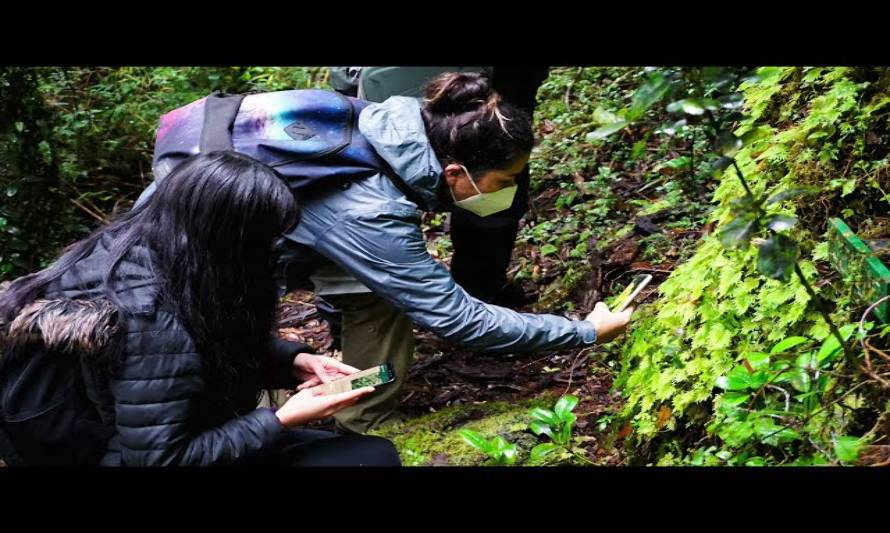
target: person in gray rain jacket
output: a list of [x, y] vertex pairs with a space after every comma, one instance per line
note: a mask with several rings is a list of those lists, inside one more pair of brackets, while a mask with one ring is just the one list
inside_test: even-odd
[[[362, 433], [394, 418], [414, 350], [412, 322], [431, 331], [453, 344], [477, 350], [521, 353], [591, 345], [612, 338], [624, 330], [633, 309], [613, 314], [601, 301], [585, 320], [571, 320], [558, 315], [520, 313], [475, 299], [456, 283], [447, 269], [428, 253], [421, 227], [421, 211], [448, 211], [457, 206], [482, 217], [510, 208], [516, 191], [516, 177], [526, 166], [534, 142], [530, 115], [503, 101], [484, 74], [470, 72], [441, 74], [428, 85], [424, 100], [397, 95], [377, 104], [348, 99], [358, 110], [349, 129], [353, 143], [365, 143], [380, 161], [379, 170], [366, 173], [358, 179], [329, 181], [329, 185], [307, 187], [291, 185], [301, 207], [300, 224], [279, 239], [281, 289], [289, 291], [310, 279], [315, 292], [341, 310], [343, 363], [362, 369], [391, 361], [398, 379], [334, 415], [340, 429]], [[233, 146], [252, 147], [243, 140], [246, 124], [254, 128], [259, 115], [266, 121], [262, 127], [266, 138], [278, 134], [270, 129], [275, 112], [252, 109], [248, 118], [243, 105], [234, 121]], [[283, 141], [265, 141], [250, 154], [286, 175], [291, 160], [272, 162], [284, 148]], [[288, 125], [291, 139], [318, 139], [308, 120]], [[155, 163], [156, 180], [163, 178], [164, 153], [156, 148]], [[318, 175], [318, 169], [293, 171], [292, 181]], [[329, 158], [345, 157], [344, 152], [333, 151]], [[140, 201], [152, 192], [147, 189]]]

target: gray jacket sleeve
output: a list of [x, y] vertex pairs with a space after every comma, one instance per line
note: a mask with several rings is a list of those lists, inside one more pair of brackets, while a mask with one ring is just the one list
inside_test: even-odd
[[596, 338], [595, 328], [587, 321], [571, 320], [555, 315], [518, 313], [508, 309], [484, 303], [474, 298], [456, 284], [449, 272], [429, 255], [419, 225], [420, 221], [416, 211], [405, 209], [402, 213], [384, 212], [366, 212], [346, 217], [321, 234], [316, 243], [315, 249], [350, 272], [371, 290], [408, 315], [412, 320], [452, 343], [476, 349], [519, 352], [550, 350], [593, 344]]

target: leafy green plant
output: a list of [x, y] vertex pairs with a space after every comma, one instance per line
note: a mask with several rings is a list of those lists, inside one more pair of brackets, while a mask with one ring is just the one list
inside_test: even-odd
[[[745, 67], [698, 67], [694, 68], [650, 68], [647, 77], [636, 90], [628, 106], [600, 119], [606, 123], [586, 136], [589, 141], [602, 140], [637, 123], [646, 122], [650, 110], [658, 103], [667, 100], [671, 102], [664, 108], [668, 113], [685, 115], [659, 126], [655, 130], [658, 134], [687, 141], [688, 155], [683, 155], [661, 163], [652, 170], [678, 173], [687, 196], [694, 197], [699, 184], [700, 168], [703, 162], [701, 157], [696, 158], [702, 133], [707, 134], [708, 125], [701, 124], [707, 118], [713, 127], [714, 113], [721, 110], [729, 112], [716, 119], [726, 124], [741, 118], [738, 110], [742, 105], [744, 96], [736, 90], [741, 80], [757, 78]], [[732, 148], [720, 145], [728, 150]]]
[[575, 456], [587, 463], [591, 463], [584, 455], [584, 451], [579, 448], [572, 447], [573, 437], [572, 433], [577, 416], [572, 412], [580, 400], [575, 395], [565, 395], [558, 399], [552, 410], [540, 407], [533, 409], [529, 413], [533, 420], [527, 427], [538, 436], [545, 435], [552, 441], [535, 445], [530, 452], [529, 460], [533, 463], [539, 463], [555, 452], [560, 452], [565, 457]]
[[[831, 414], [830, 407], [848, 398], [847, 394], [833, 396], [832, 392], [838, 385], [836, 374], [831, 370], [842, 354], [842, 346], [833, 335], [829, 335], [815, 348], [809, 349], [814, 340], [800, 336], [791, 336], [775, 344], [769, 352], [748, 352], [742, 359], [742, 363], [716, 380], [716, 385], [725, 391], [717, 401], [718, 415], [708, 429], [719, 435], [728, 448], [743, 449], [753, 444], [780, 448], [796, 441], [807, 441], [829, 459], [835, 456], [841, 461], [848, 462], [855, 459], [854, 452], [858, 449], [846, 435], [836, 436], [844, 427], [844, 417], [815, 419], [822, 413]], [[850, 324], [839, 329], [845, 342], [857, 330], [858, 324]], [[841, 442], [839, 451], [832, 453], [827, 450], [837, 449], [837, 442]]]
[[500, 465], [511, 465], [515, 464], [517, 457], [517, 448], [516, 444], [509, 443], [502, 437], [498, 435], [489, 440], [477, 432], [468, 429], [460, 430], [460, 435], [466, 443], [487, 455], [491, 464]]
[[561, 445], [567, 444], [571, 441], [572, 429], [577, 418], [572, 411], [578, 403], [578, 398], [572, 395], [566, 395], [559, 399], [552, 410], [543, 408], [535, 408], [529, 412], [534, 421], [529, 424], [529, 428], [537, 435], [546, 435], [555, 443]]

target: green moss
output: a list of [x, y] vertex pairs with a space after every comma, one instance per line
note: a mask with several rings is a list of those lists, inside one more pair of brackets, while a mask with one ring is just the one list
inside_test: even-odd
[[[622, 350], [622, 367], [617, 383], [627, 399], [622, 413], [633, 422], [635, 437], [644, 442], [663, 432], [685, 427], [685, 434], [697, 423], [685, 415], [692, 406], [707, 405], [719, 395], [714, 382], [736, 364], [740, 354], [750, 350], [762, 350], [788, 335], [808, 335], [820, 339], [829, 333], [820, 315], [816, 312], [805, 289], [795, 277], [788, 284], [764, 278], [756, 270], [756, 246], [742, 252], [726, 251], [713, 235], [702, 239], [693, 258], [677, 268], [659, 288], [660, 296], [649, 316], [639, 316]], [[751, 118], [741, 124], [737, 134], [758, 130], [759, 134], [735, 156], [755, 196], [805, 183], [819, 185], [824, 194], [839, 194], [843, 181], [832, 179], [838, 171], [832, 155], [854, 141], [840, 133], [847, 120], [847, 132], [859, 132], [868, 127], [867, 119], [851, 119], [857, 96], [867, 85], [849, 80], [850, 69], [823, 69], [805, 74], [810, 89], [804, 97], [792, 94], [802, 83], [799, 69], [777, 69], [775, 76], [745, 88], [747, 108]], [[733, 169], [724, 170], [713, 197], [717, 205], [710, 218], [719, 225], [731, 219], [730, 204], [745, 193]], [[811, 228], [802, 223], [793, 233], [804, 249], [800, 268], [813, 284], [819, 277], [813, 261], [824, 256], [823, 235], [813, 233]], [[842, 287], [825, 286], [818, 290], [835, 303], [833, 318], [842, 323], [851, 319], [853, 308]], [[769, 213], [795, 215], [811, 198], [798, 203], [788, 202], [766, 206]], [[674, 464], [677, 453], [660, 456], [658, 464]], [[776, 124], [790, 120], [796, 121], [791, 127]], [[667, 421], [660, 413], [671, 412]]]
[[529, 421], [528, 412], [533, 407], [551, 407], [556, 397], [548, 393], [518, 403], [500, 402], [452, 406], [430, 414], [402, 422], [388, 424], [370, 433], [392, 440], [398, 449], [403, 462], [406, 466], [431, 465], [482, 465], [487, 457], [465, 443], [458, 432], [463, 429], [474, 430], [489, 439], [499, 434], [507, 440], [518, 444], [520, 449], [520, 462], [524, 460], [530, 448], [539, 442], [537, 438], [525, 430]]

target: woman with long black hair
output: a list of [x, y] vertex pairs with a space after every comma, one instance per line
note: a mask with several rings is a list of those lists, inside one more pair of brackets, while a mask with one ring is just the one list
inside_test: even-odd
[[[376, 437], [338, 435], [295, 427], [341, 410], [374, 390], [370, 387], [341, 394], [324, 395], [316, 385], [357, 371], [331, 358], [312, 355], [305, 345], [278, 340], [273, 334], [277, 292], [273, 277], [275, 239], [297, 222], [297, 204], [277, 172], [247, 156], [231, 152], [213, 152], [190, 157], [162, 181], [151, 199], [70, 247], [49, 268], [16, 280], [0, 296], [0, 325], [4, 350], [0, 380], [0, 427], [23, 463], [137, 465], [281, 464], [298, 465], [398, 465], [398, 455], [390, 442]], [[302, 380], [301, 390], [277, 410], [255, 407], [262, 388], [293, 388]]]

